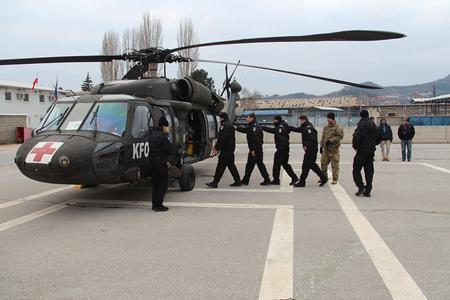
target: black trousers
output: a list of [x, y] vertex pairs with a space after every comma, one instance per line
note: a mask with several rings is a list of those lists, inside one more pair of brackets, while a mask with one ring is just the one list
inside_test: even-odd
[[292, 179], [293, 180], [297, 180], [298, 178], [293, 170], [292, 166], [288, 163], [289, 159], [289, 149], [285, 149], [287, 150], [277, 150], [274, 155], [274, 161], [272, 173], [273, 173], [273, 177], [274, 181], [279, 181], [280, 179], [280, 175], [281, 165], [287, 173]]
[[269, 175], [265, 166], [263, 162], [263, 149], [259, 149], [255, 151], [256, 156], [251, 156], [251, 152], [249, 152], [247, 161], [245, 169], [245, 175], [243, 179], [244, 182], [248, 182], [249, 180], [256, 164], [264, 180], [269, 181], [270, 179]]
[[218, 158], [218, 163], [215, 172], [214, 178], [214, 182], [218, 183], [222, 177], [224, 173], [227, 166], [235, 182], [240, 182], [240, 176], [235, 164], [235, 160], [234, 151], [228, 150], [222, 150], [219, 155]]
[[167, 165], [163, 164], [157, 164], [155, 165], [151, 165], [151, 180], [153, 188], [152, 189], [152, 200], [153, 208], [157, 207], [161, 207], [163, 204], [164, 197], [167, 191], [168, 187], [168, 180], [169, 178], [168, 173], [168, 169]]
[[317, 174], [322, 181], [326, 179], [326, 176], [325, 176], [316, 162], [317, 156], [317, 150], [308, 150], [306, 151], [305, 152], [302, 167], [302, 172], [299, 181], [303, 183], [305, 183], [306, 180], [309, 174], [310, 169], [311, 170]]
[[[361, 189], [365, 188], [366, 192], [370, 193], [372, 189], [372, 184], [374, 173], [374, 163], [373, 165], [374, 153], [372, 152], [357, 152], [354, 157], [353, 164], [353, 178], [355, 183], [357, 187]], [[365, 186], [362, 179], [361, 171], [364, 167], [364, 169], [366, 184]]]

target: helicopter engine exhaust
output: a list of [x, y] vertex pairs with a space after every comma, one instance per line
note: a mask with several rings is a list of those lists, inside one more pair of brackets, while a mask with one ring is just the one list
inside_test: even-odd
[[192, 79], [193, 78], [185, 77], [187, 78], [177, 80], [176, 87], [177, 85], [178, 95], [180, 100], [207, 107], [214, 105], [214, 99], [212, 96], [212, 92], [208, 88]]

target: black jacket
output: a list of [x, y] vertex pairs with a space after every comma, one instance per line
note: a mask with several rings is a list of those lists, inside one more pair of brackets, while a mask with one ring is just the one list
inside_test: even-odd
[[175, 153], [175, 148], [170, 142], [167, 135], [159, 128], [156, 128], [152, 130], [149, 140], [149, 157], [151, 165], [166, 165], [169, 156]]
[[[386, 124], [385, 125], [381, 124], [378, 127], [378, 133], [381, 139], [381, 141], [388, 141], [388, 140], [392, 142], [393, 138], [393, 134], [390, 125]], [[386, 131], [384, 131], [383, 127], [385, 126]]]
[[401, 126], [400, 124], [398, 131], [398, 135], [401, 140], [412, 140], [415, 134], [415, 129], [413, 125], [408, 125], [402, 124]]
[[296, 128], [293, 127], [289, 127], [292, 131], [296, 132], [300, 132], [302, 135], [302, 143], [305, 148], [306, 146], [306, 151], [313, 151], [317, 152], [318, 148], [318, 137], [317, 132], [313, 125], [309, 122], [304, 122], [300, 127]]
[[256, 121], [252, 121], [254, 122], [249, 123], [244, 127], [239, 127], [238, 126], [237, 131], [242, 133], [246, 133], [246, 136], [249, 149], [252, 151], [262, 150], [263, 144], [263, 131], [260, 125]]
[[235, 130], [233, 124], [229, 121], [227, 120], [222, 123], [219, 129], [217, 141], [215, 147], [216, 150], [225, 151], [234, 151], [235, 149]]
[[276, 147], [276, 149], [280, 151], [284, 151], [289, 150], [290, 143], [289, 141], [290, 137], [289, 136], [290, 130], [288, 124], [284, 121], [280, 122], [275, 123], [275, 127], [270, 127], [262, 126], [262, 129], [267, 132], [270, 133], [274, 134], [274, 138]]
[[353, 141], [352, 139], [353, 148], [359, 152], [369, 153], [368, 154], [376, 152], [376, 146], [380, 141], [380, 137], [378, 133], [378, 129], [375, 123], [371, 119], [367, 118], [362, 118], [359, 122], [353, 134]]

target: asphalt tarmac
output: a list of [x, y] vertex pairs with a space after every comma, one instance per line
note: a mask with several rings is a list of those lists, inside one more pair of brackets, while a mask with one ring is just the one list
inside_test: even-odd
[[[23, 176], [13, 163], [16, 146], [0, 146], [0, 299], [329, 299], [450, 299], [450, 145], [414, 145], [413, 162], [401, 162], [399, 145], [392, 145], [390, 162], [380, 162], [379, 150], [376, 157], [374, 187], [371, 198], [354, 197], [355, 188], [351, 175], [353, 150], [347, 145], [342, 145], [340, 184], [319, 187], [315, 173], [310, 173], [305, 189], [289, 187], [290, 178], [283, 172], [281, 186], [259, 187], [262, 177], [255, 168], [249, 187], [229, 188], [233, 180], [227, 170], [217, 189], [209, 189], [204, 184], [212, 180], [217, 158], [195, 164], [197, 178], [196, 189], [191, 192], [180, 192], [176, 183], [167, 193], [166, 202], [171, 209], [163, 214], [151, 211], [151, 186], [147, 180], [134, 187], [126, 184], [85, 189], [35, 182]], [[298, 144], [291, 147], [291, 163], [298, 173], [303, 153]], [[239, 171], [243, 173], [247, 152], [246, 145], [238, 145], [236, 160]], [[275, 145], [266, 145], [264, 158], [270, 174]]]

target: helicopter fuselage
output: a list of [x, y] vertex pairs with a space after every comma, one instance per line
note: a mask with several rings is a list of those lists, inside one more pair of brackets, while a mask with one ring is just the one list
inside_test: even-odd
[[[15, 160], [18, 167], [23, 174], [32, 179], [50, 183], [87, 185], [112, 184], [127, 182], [134, 183], [149, 176], [150, 172], [149, 144], [148, 137], [161, 116], [165, 116], [171, 126], [167, 136], [177, 150], [169, 159], [171, 176], [183, 180], [189, 180], [183, 176], [192, 177], [192, 174], [185, 175], [186, 166], [210, 157], [213, 144], [216, 138], [219, 124], [215, 111], [198, 104], [170, 99], [157, 99], [149, 97], [140, 97], [123, 94], [94, 94], [60, 99], [51, 106], [34, 136], [25, 142], [18, 150]], [[184, 182], [184, 190], [193, 188], [192, 184]], [[190, 174], [194, 171], [189, 169]]]

